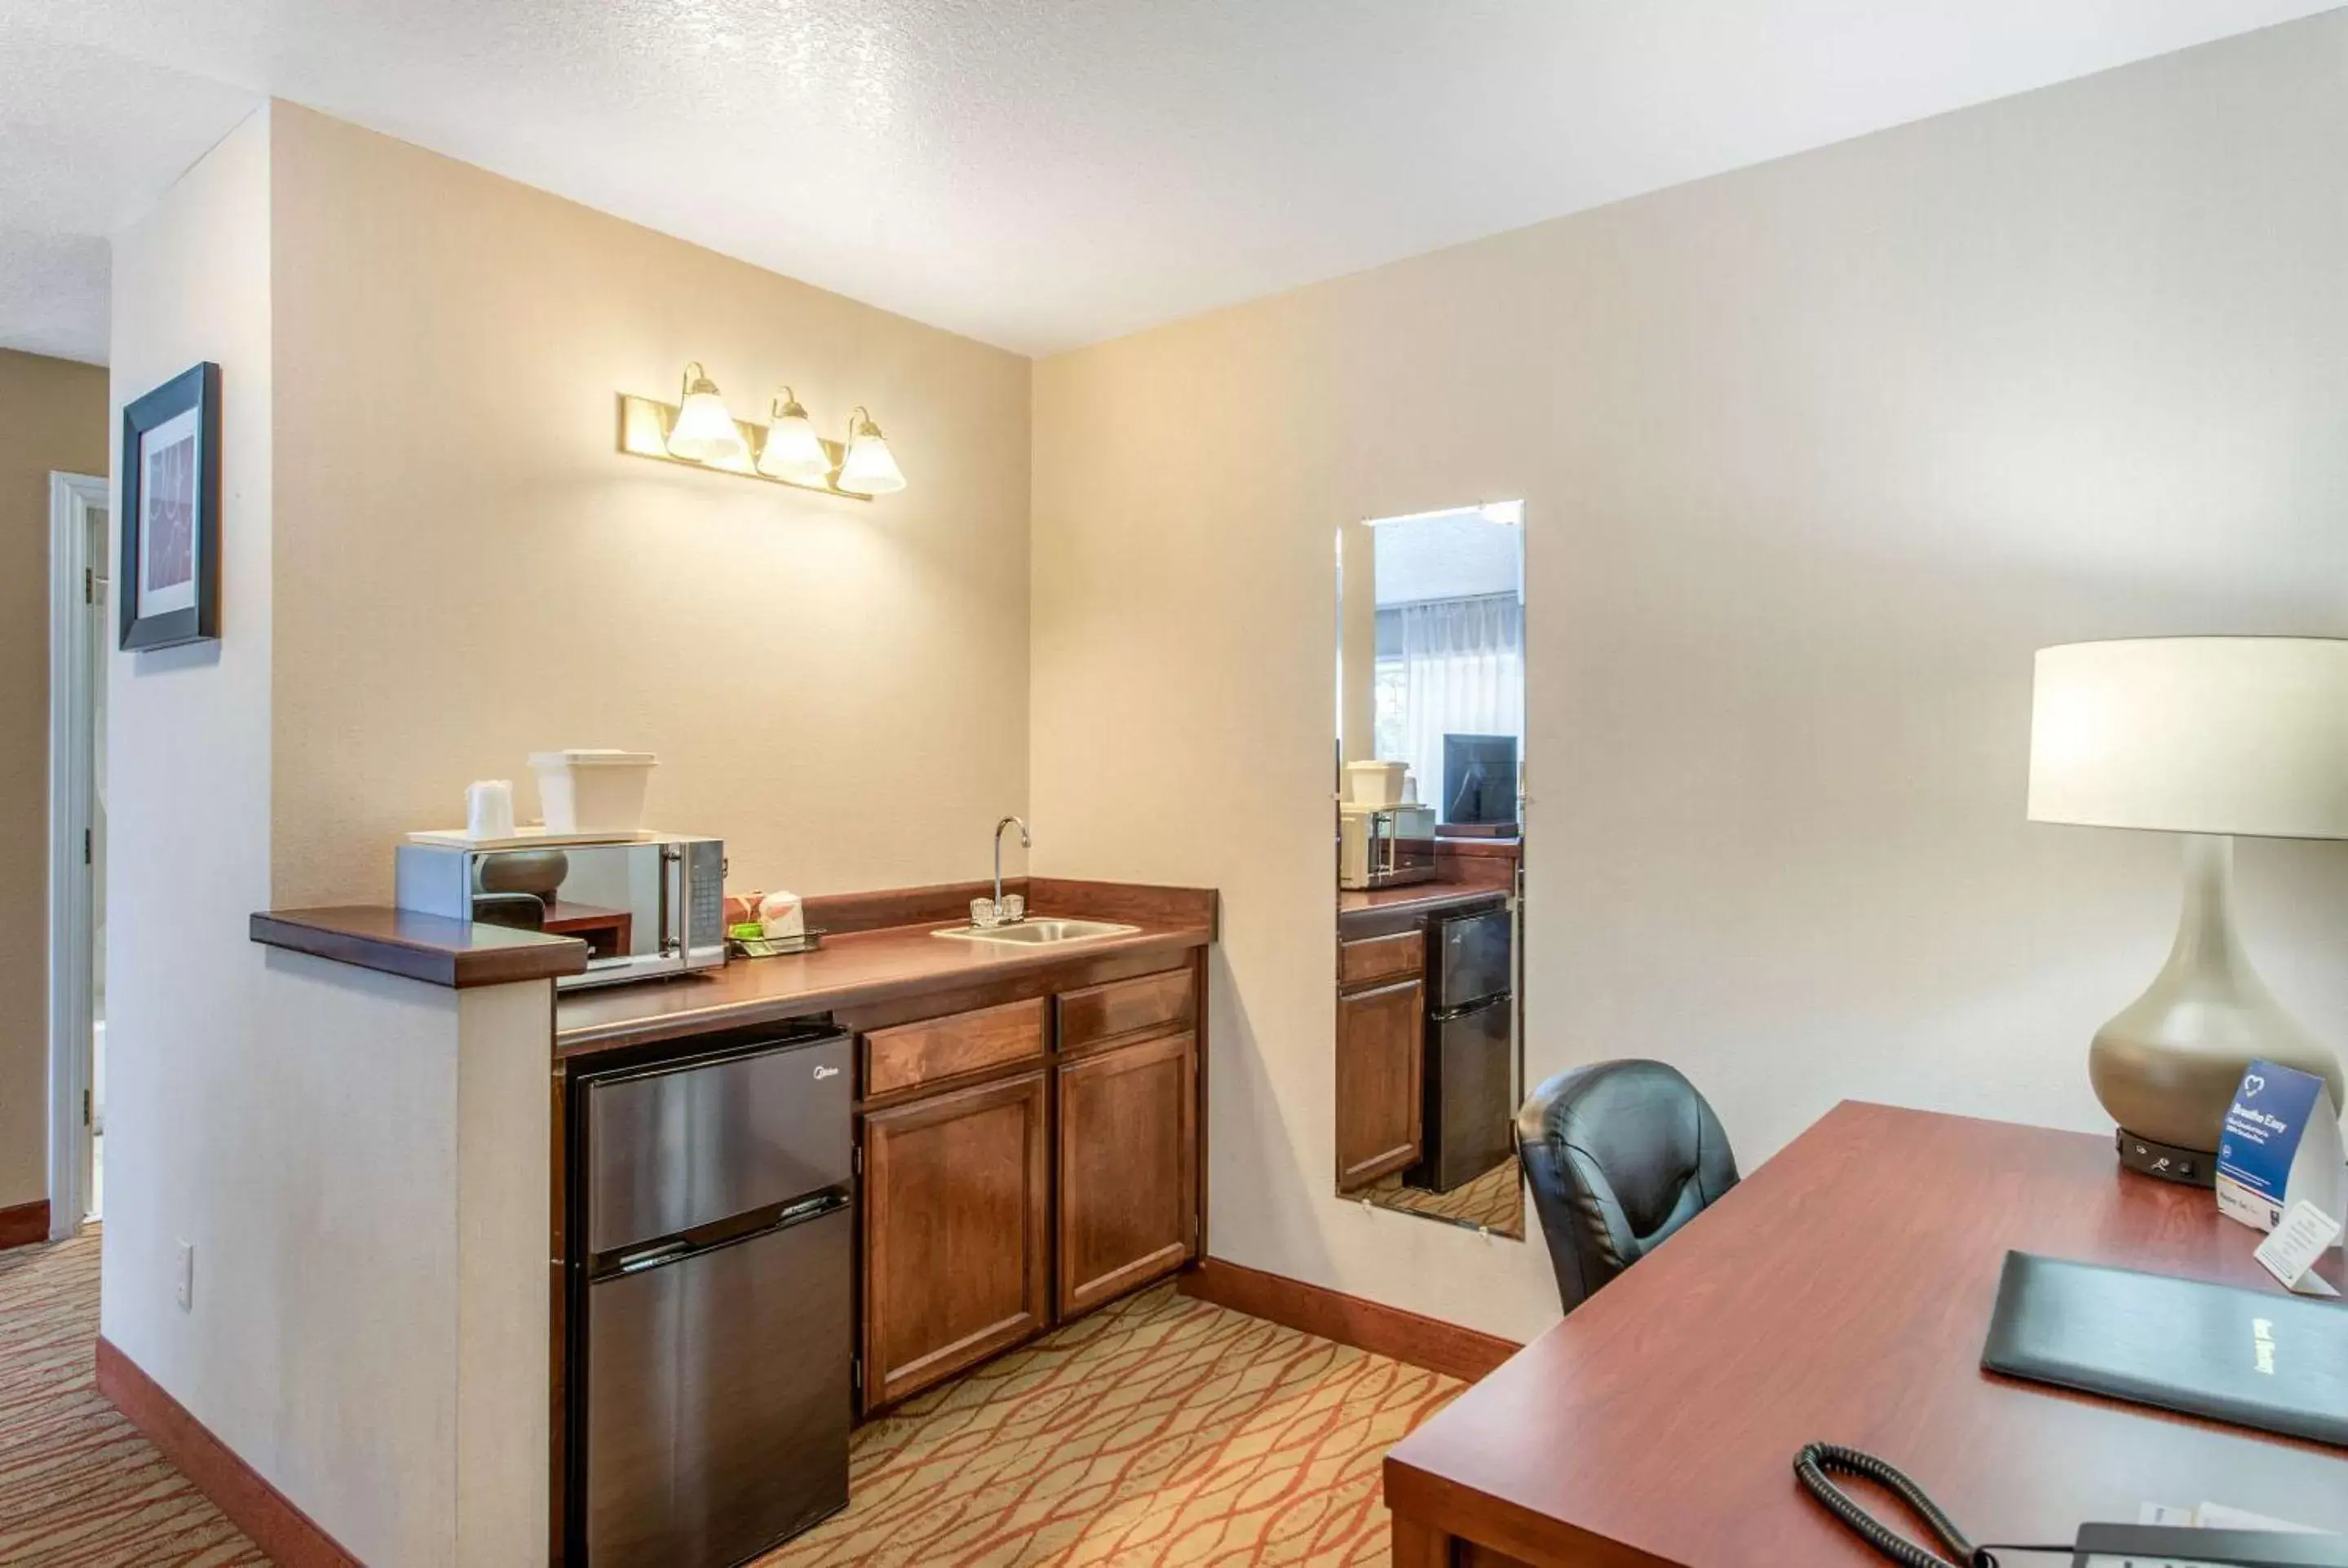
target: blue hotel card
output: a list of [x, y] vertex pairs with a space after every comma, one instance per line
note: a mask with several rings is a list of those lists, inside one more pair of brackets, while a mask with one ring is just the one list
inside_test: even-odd
[[2329, 1216], [2341, 1213], [2343, 1173], [2340, 1121], [2323, 1080], [2298, 1070], [2260, 1061], [2252, 1062], [2240, 1081], [2222, 1125], [2216, 1179], [2216, 1198], [2222, 1213], [2255, 1228], [2271, 1231], [2294, 1202], [2308, 1201]]

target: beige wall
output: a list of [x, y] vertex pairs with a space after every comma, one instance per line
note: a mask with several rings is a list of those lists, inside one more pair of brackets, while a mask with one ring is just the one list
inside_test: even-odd
[[[116, 241], [113, 405], [204, 358], [221, 364], [224, 395], [222, 639], [209, 645], [112, 659], [111, 1063], [102, 1330], [229, 1445], [365, 1561], [508, 1563], [544, 1554], [547, 1420], [543, 1252], [546, 1192], [546, 986], [456, 994], [254, 947], [248, 914], [274, 904], [384, 897], [399, 831], [454, 820], [469, 778], [520, 774], [530, 748], [617, 743], [662, 753], [652, 811], [661, 823], [727, 835], [738, 879], [819, 890], [976, 875], [996, 813], [1026, 805], [1028, 365], [1024, 360], [866, 309], [282, 103], [249, 119]], [[611, 449], [618, 389], [668, 394], [685, 358], [705, 358], [746, 413], [785, 374], [830, 425], [864, 401], [887, 427], [913, 487], [866, 506], [623, 459]], [[173, 1305], [178, 1246], [196, 1248], [194, 1304]]]
[[[1340, 520], [1519, 495], [1527, 499], [1529, 1073], [1631, 1054], [1679, 1063], [1716, 1103], [1748, 1168], [1846, 1095], [2099, 1129], [2083, 1068], [2087, 1037], [2153, 975], [2174, 924], [2178, 849], [2167, 837], [2030, 826], [2023, 820], [2032, 650], [2059, 640], [2189, 630], [2348, 632], [2348, 299], [2337, 273], [2348, 248], [2348, 15], [2334, 14], [1338, 281], [1045, 362], [1036, 368], [1033, 792], [1038, 870], [1217, 883], [1227, 902], [1213, 1021], [1214, 1247], [1227, 1257], [1503, 1333], [1531, 1333], [1556, 1315], [1541, 1252], [1338, 1203], [1331, 1193], [1330, 528]], [[2241, 867], [2250, 938], [2277, 992], [2333, 1041], [2348, 1041], [2348, 855], [2339, 846], [2250, 844]]]
[[37, 1201], [46, 1195], [47, 1024], [47, 865], [49, 476], [52, 471], [104, 476], [108, 451], [107, 373], [104, 368], [0, 349], [0, 814], [15, 829], [0, 838], [0, 1209]]
[[[289, 1159], [314, 1125], [297, 1086], [300, 1054], [265, 1028], [262, 951], [246, 939], [246, 920], [268, 897], [272, 516], [268, 116], [248, 118], [115, 240], [112, 252], [111, 408], [119, 408], [202, 360], [221, 365], [221, 641], [108, 658], [108, 1080], [101, 1331], [232, 1446], [278, 1481], [285, 1391], [301, 1381], [276, 1349], [300, 1316], [304, 1286], [333, 1287], [290, 1216], [313, 1215], [325, 1179]], [[196, 1246], [194, 1310], [174, 1307], [177, 1245]]]
[[[1028, 364], [1024, 359], [887, 314], [341, 122], [280, 105], [276, 123], [277, 554], [273, 887], [280, 904], [385, 898], [399, 833], [458, 820], [468, 780], [511, 776], [530, 810], [529, 751], [577, 745], [643, 748], [661, 756], [648, 809], [658, 825], [725, 835], [736, 886], [836, 891], [984, 875], [994, 818], [1026, 805]], [[818, 497], [618, 456], [613, 400], [623, 390], [673, 398], [686, 360], [703, 359], [740, 415], [788, 380], [829, 434], [869, 404], [909, 476], [909, 489], [870, 504]]]

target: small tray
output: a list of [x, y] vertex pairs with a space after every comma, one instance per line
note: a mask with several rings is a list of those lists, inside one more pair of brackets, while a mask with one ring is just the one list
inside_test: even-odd
[[727, 939], [728, 953], [735, 958], [753, 959], [804, 954], [819, 948], [825, 931], [821, 928], [807, 928], [799, 937], [779, 938], [736, 937], [729, 936]]
[[434, 846], [488, 851], [623, 845], [645, 843], [664, 836], [657, 831], [645, 829], [558, 833], [535, 825], [518, 827], [512, 836], [475, 838], [460, 828], [413, 831], [406, 835], [409, 842]]

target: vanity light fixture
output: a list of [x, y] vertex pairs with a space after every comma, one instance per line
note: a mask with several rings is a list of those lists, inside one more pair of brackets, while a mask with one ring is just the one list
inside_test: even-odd
[[877, 425], [861, 405], [853, 412], [846, 444], [823, 438], [788, 384], [769, 401], [769, 425], [732, 419], [702, 364], [694, 361], [685, 370], [681, 405], [623, 392], [618, 395], [618, 448], [623, 454], [862, 501], [906, 488], [906, 483]]
[[739, 458], [747, 448], [716, 387], [699, 362], [691, 362], [684, 371], [682, 402], [665, 442], [669, 454], [694, 462], [715, 463]]
[[833, 466], [832, 456], [789, 386], [786, 384], [770, 402], [771, 423], [762, 442], [756, 466], [761, 474], [795, 484], [820, 488], [828, 487]]
[[837, 481], [842, 489], [871, 495], [892, 493], [904, 489], [907, 482], [890, 451], [881, 432], [866, 409], [860, 405], [850, 415], [846, 455]]

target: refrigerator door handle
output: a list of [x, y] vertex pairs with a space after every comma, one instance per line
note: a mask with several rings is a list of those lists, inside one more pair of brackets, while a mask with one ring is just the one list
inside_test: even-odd
[[1472, 1016], [1494, 1008], [1502, 1006], [1511, 1001], [1511, 993], [1505, 991], [1462, 1005], [1432, 1012], [1427, 1015], [1430, 1023], [1440, 1024]]
[[654, 1267], [689, 1255], [696, 1249], [689, 1240], [678, 1239], [646, 1247], [624, 1255], [610, 1272], [614, 1274], [626, 1275]]
[[777, 1215], [774, 1228], [782, 1228], [847, 1207], [851, 1201], [844, 1192], [834, 1190], [817, 1194], [785, 1206]]

